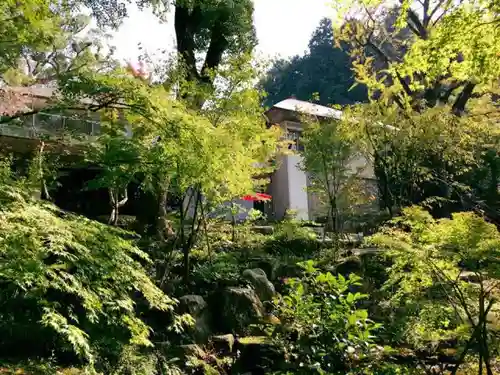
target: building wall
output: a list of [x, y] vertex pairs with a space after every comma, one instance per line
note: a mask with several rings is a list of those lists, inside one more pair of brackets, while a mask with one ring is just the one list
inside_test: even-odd
[[[317, 193], [308, 191], [309, 179], [306, 173], [300, 167], [303, 158], [298, 154], [286, 155], [281, 157], [281, 165], [274, 173], [271, 178], [271, 183], [269, 187], [269, 192], [272, 196], [273, 204], [273, 217], [277, 219], [282, 219], [287, 209], [296, 210], [298, 218], [306, 220], [319, 218], [327, 216], [327, 209], [324, 203], [319, 198]], [[299, 117], [295, 113], [288, 111], [275, 108], [267, 113], [268, 117], [272, 123], [279, 125], [285, 131], [302, 131], [304, 126], [300, 121]], [[362, 156], [358, 156], [351, 161], [350, 166], [352, 173], [365, 180], [371, 180], [375, 178], [373, 167], [369, 161]], [[299, 145], [294, 145], [291, 149], [295, 150], [300, 149]]]
[[280, 219], [284, 217], [286, 211], [289, 206], [289, 194], [288, 171], [288, 164], [286, 158], [288, 156], [282, 156], [278, 158], [278, 167], [271, 177], [271, 182], [268, 188], [269, 193], [272, 197], [272, 212], [270, 216], [276, 219]]
[[297, 219], [305, 220], [309, 220], [309, 206], [307, 189], [308, 185], [308, 180], [305, 172], [301, 169], [302, 157], [297, 154], [285, 156], [288, 174], [287, 178], [288, 182], [289, 198], [289, 202], [288, 209], [296, 211]]

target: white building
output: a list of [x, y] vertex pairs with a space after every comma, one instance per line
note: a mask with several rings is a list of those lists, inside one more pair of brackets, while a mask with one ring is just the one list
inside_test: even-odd
[[[305, 171], [301, 169], [302, 158], [299, 153], [301, 149], [300, 136], [304, 128], [301, 117], [306, 116], [314, 116], [320, 121], [341, 118], [342, 112], [331, 108], [294, 99], [286, 99], [276, 104], [265, 113], [269, 125], [277, 125], [281, 127], [289, 140], [292, 141], [291, 149], [299, 152], [288, 155], [281, 155], [278, 161], [278, 168], [271, 176], [267, 191], [272, 197], [272, 201], [266, 211], [267, 216], [277, 219], [283, 218], [287, 210], [295, 211], [298, 219], [309, 220], [316, 219], [320, 211], [319, 203], [313, 194], [308, 191], [309, 180]], [[360, 171], [358, 177], [366, 180], [372, 187], [375, 183], [375, 178], [372, 166], [365, 159], [359, 158], [351, 162], [352, 169]]]
[[[295, 99], [286, 99], [276, 104], [265, 113], [268, 126], [280, 126], [286, 138], [292, 142], [289, 147], [292, 152], [288, 154], [280, 155], [276, 158], [277, 169], [269, 176], [270, 182], [265, 192], [273, 197], [270, 202], [257, 202], [241, 200], [235, 200], [233, 203], [242, 209], [235, 217], [235, 221], [241, 221], [245, 219], [249, 210], [253, 208], [258, 209], [265, 213], [268, 218], [280, 220], [284, 218], [287, 210], [293, 210], [298, 220], [315, 220], [324, 215], [324, 207], [313, 193], [308, 191], [309, 181], [307, 174], [301, 167], [302, 159], [300, 155], [301, 147], [300, 137], [305, 125], [301, 120], [304, 116], [313, 116], [320, 121], [340, 120], [343, 112], [331, 108]], [[351, 162], [352, 171], [356, 171], [358, 177], [367, 181], [370, 187], [375, 186], [375, 178], [372, 166], [365, 159], [357, 158]], [[187, 212], [189, 216], [193, 215], [194, 210], [192, 204]], [[225, 203], [226, 210], [221, 207], [221, 213], [229, 210], [230, 203]], [[227, 219], [231, 218], [231, 214], [225, 214]], [[183, 204], [187, 205], [188, 197]]]

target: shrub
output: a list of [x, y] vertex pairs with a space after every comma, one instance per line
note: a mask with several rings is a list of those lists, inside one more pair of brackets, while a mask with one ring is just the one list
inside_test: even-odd
[[451, 219], [435, 220], [427, 211], [419, 207], [404, 208], [401, 216], [393, 220], [391, 224], [370, 238], [369, 242], [386, 251], [393, 263], [388, 270], [388, 277], [382, 289], [386, 291], [387, 318], [392, 321], [390, 333], [396, 333], [395, 340], [418, 347], [436, 348], [449, 346], [460, 347], [456, 368], [462, 364], [466, 354], [479, 352], [479, 363], [483, 363], [490, 373], [493, 366], [491, 359], [498, 354], [498, 340], [491, 324], [497, 305], [500, 281], [500, 233], [496, 227], [474, 213], [470, 212], [454, 213]]
[[372, 355], [375, 348], [372, 334], [379, 326], [368, 318], [368, 311], [356, 308], [357, 303], [368, 296], [357, 293], [352, 293], [348, 291], [354, 286], [359, 285], [360, 278], [354, 275], [345, 278], [341, 275], [335, 276], [330, 273], [323, 273], [316, 269], [312, 260], [301, 264], [304, 271], [304, 277], [288, 279], [286, 284], [290, 287], [287, 295], [275, 301], [275, 313], [282, 324], [269, 326], [267, 332], [278, 347], [282, 347], [285, 353], [285, 359], [291, 369], [299, 370], [303, 373], [333, 373], [337, 371], [347, 371], [357, 366]]
[[269, 238], [265, 245], [265, 249], [268, 253], [276, 255], [312, 256], [320, 248], [320, 244], [317, 240], [317, 235], [312, 229], [302, 226], [300, 221], [296, 220], [293, 218], [288, 218], [277, 224], [275, 228], [273, 236]]
[[[141, 251], [127, 237], [128, 233], [85, 218], [64, 212], [52, 205], [33, 200], [14, 184], [4, 183], [0, 188], [0, 283], [2, 287], [0, 295], [0, 332], [3, 354], [9, 348], [24, 347], [23, 356], [29, 355], [30, 350], [44, 354], [54, 351], [59, 354], [69, 353], [92, 365], [99, 351], [119, 353], [122, 345], [126, 343], [142, 346], [152, 346], [149, 337], [150, 329], [135, 311], [136, 298], [146, 301], [150, 307], [171, 313], [175, 302], [155, 286], [146, 273], [143, 265], [149, 262], [147, 255]], [[173, 320], [174, 327], [180, 329], [180, 320]]]

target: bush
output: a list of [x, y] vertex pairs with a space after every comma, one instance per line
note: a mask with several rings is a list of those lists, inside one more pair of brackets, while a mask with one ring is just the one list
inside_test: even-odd
[[266, 252], [275, 255], [289, 255], [307, 257], [313, 256], [320, 247], [320, 243], [317, 239], [316, 233], [308, 227], [302, 226], [300, 222], [292, 218], [290, 219], [286, 219], [275, 226], [274, 234], [268, 240], [264, 245]]
[[[152, 346], [149, 337], [150, 329], [138, 315], [135, 306], [136, 298], [147, 302], [150, 308], [171, 312], [175, 302], [155, 286], [146, 273], [143, 265], [149, 262], [148, 256], [127, 239], [128, 233], [82, 217], [63, 212], [51, 204], [34, 201], [12, 182], [0, 186], [0, 283], [2, 287], [0, 295], [0, 333], [2, 355], [9, 354], [8, 349], [15, 351], [23, 348], [23, 358], [31, 354], [44, 355], [53, 352], [61, 356], [65, 354], [74, 359], [78, 358], [91, 365], [100, 353], [116, 354], [120, 352], [123, 344], [129, 343], [141, 346]], [[180, 328], [179, 322], [175, 319], [175, 327]]]
[[368, 311], [356, 308], [356, 304], [368, 296], [348, 291], [354, 286], [359, 285], [360, 278], [351, 274], [348, 279], [340, 275], [336, 277], [330, 273], [323, 273], [316, 269], [312, 260], [301, 264], [304, 271], [304, 277], [288, 279], [287, 284], [289, 288], [288, 294], [275, 302], [275, 313], [282, 324], [269, 326], [267, 332], [277, 346], [283, 348], [286, 361], [290, 370], [299, 370], [303, 373], [335, 373], [335, 371], [346, 373], [359, 365], [373, 354], [376, 349], [373, 343], [373, 332], [380, 326], [368, 319]]
[[454, 213], [450, 219], [435, 220], [425, 209], [416, 206], [403, 209], [402, 215], [367, 240], [382, 250], [391, 258], [391, 265], [387, 271], [387, 279], [381, 289], [385, 294], [386, 314], [393, 342], [406, 344], [418, 348], [425, 347], [429, 350], [439, 350], [452, 346], [460, 351], [458, 366], [468, 352], [479, 353], [479, 360], [491, 373], [493, 365], [491, 359], [498, 355], [498, 339], [492, 321], [497, 308], [500, 279], [500, 233], [494, 225], [472, 212]]

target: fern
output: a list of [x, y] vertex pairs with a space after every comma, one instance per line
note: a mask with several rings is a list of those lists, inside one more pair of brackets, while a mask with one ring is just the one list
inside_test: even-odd
[[[11, 296], [6, 294], [9, 290], [21, 303], [32, 301], [32, 314], [39, 317], [38, 330], [48, 329], [65, 342], [73, 353], [90, 363], [94, 360], [96, 343], [117, 332], [113, 339], [126, 341], [136, 345], [152, 346], [149, 338], [150, 328], [136, 315], [136, 302], [132, 295], [142, 295], [150, 307], [173, 314], [174, 301], [156, 287], [145, 271], [144, 265], [150, 262], [148, 256], [126, 238], [126, 232], [82, 217], [64, 212], [52, 205], [31, 199], [19, 183], [4, 178], [0, 188], [0, 283], [4, 286], [0, 301], [10, 301]], [[15, 303], [11, 310], [1, 311], [2, 316], [16, 316]], [[0, 323], [0, 332], [9, 329], [6, 323]], [[177, 320], [174, 316], [175, 329], [179, 330]], [[190, 319], [180, 319], [186, 322]]]

